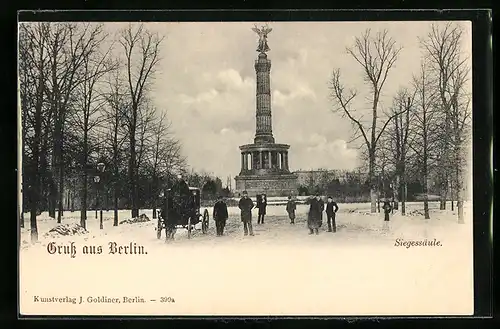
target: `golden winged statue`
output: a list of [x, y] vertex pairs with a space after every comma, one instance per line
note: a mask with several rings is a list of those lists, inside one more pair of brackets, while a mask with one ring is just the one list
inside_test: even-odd
[[272, 28], [269, 28], [266, 23], [266, 25], [261, 27], [262, 28], [258, 28], [257, 25], [254, 25], [254, 28], [252, 28], [253, 31], [259, 35], [259, 42], [258, 47], [256, 51], [261, 52], [259, 53], [264, 53], [270, 50], [270, 49], [267, 43], [267, 36], [272, 30]]

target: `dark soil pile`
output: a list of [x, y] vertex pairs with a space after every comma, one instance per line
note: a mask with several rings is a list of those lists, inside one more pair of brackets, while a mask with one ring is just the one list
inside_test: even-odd
[[140, 216], [130, 219], [120, 221], [119, 224], [132, 224], [137, 223], [148, 222], [151, 220], [145, 214], [141, 214]]
[[66, 236], [81, 235], [89, 233], [86, 229], [81, 226], [77, 224], [61, 224], [51, 229], [46, 235], [54, 236], [63, 235], [61, 236]]

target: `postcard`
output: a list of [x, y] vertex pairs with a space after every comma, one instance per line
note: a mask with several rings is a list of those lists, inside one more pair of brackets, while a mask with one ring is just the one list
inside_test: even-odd
[[468, 21], [244, 22], [43, 22], [19, 22], [19, 247], [19, 310], [21, 315], [258, 316], [385, 316], [473, 315], [474, 308], [472, 184], [472, 26]]

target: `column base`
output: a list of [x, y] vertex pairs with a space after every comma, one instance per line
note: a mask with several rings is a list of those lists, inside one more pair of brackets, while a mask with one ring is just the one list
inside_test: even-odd
[[298, 175], [289, 173], [263, 174], [245, 174], [243, 173], [236, 177], [235, 176], [236, 186], [236, 195], [240, 194], [244, 191], [248, 192], [249, 196], [253, 196], [264, 193], [269, 197], [296, 195], [298, 191]]

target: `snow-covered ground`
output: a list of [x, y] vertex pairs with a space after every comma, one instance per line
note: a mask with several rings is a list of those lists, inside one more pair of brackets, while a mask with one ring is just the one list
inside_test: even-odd
[[[256, 224], [256, 210], [253, 223], [255, 237], [244, 236], [237, 207], [229, 207], [229, 217], [225, 237], [215, 237], [215, 224], [211, 218], [208, 235], [196, 230], [190, 240], [184, 230], [178, 230], [174, 242], [156, 238], [156, 220], [152, 220], [152, 210], [140, 210], [150, 218], [150, 222], [112, 226], [113, 211], [103, 212], [104, 229], [100, 230], [94, 211], [88, 211], [87, 234], [75, 236], [56, 236], [47, 232], [58, 224], [44, 213], [38, 219], [39, 243], [30, 244], [29, 215], [25, 215], [26, 227], [21, 232], [20, 272], [21, 312], [25, 314], [130, 314], [153, 315], [187, 314], [254, 315], [333, 315], [413, 314], [418, 315], [472, 313], [472, 210], [469, 204], [465, 204], [465, 224], [457, 224], [456, 212], [438, 210], [438, 203], [430, 203], [431, 220], [424, 220], [422, 203], [407, 203], [407, 217], [396, 211], [389, 222], [383, 222], [383, 213], [369, 214], [370, 204], [341, 204], [337, 217], [337, 233], [326, 232], [326, 214], [320, 235], [307, 235], [306, 222], [307, 205], [298, 205], [296, 224], [290, 225], [284, 206], [268, 206], [265, 225]], [[34, 295], [39, 296], [128, 296], [142, 296], [147, 302], [143, 304], [43, 304], [34, 302]], [[125, 245], [134, 244], [144, 246], [147, 255], [108, 255], [109, 242]], [[49, 241], [61, 245], [74, 242], [77, 253], [73, 259], [68, 255], [50, 255], [46, 249]], [[416, 246], [395, 246], [397, 239], [440, 241], [441, 246], [430, 247]], [[64, 212], [63, 223], [79, 223], [79, 212]], [[82, 254], [83, 246], [103, 246], [102, 255]], [[150, 302], [150, 298], [158, 301], [161, 296], [175, 298], [175, 303]], [[119, 211], [119, 221], [130, 218], [130, 211]]]

